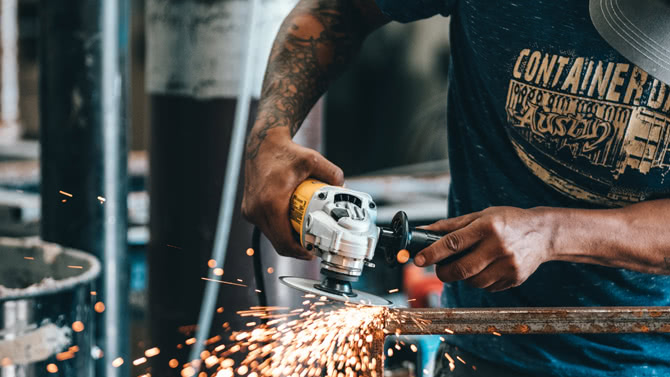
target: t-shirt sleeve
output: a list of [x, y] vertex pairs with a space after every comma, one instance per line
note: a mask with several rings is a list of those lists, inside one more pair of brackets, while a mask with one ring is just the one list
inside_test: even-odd
[[395, 21], [406, 23], [431, 17], [437, 14], [441, 14], [445, 16], [449, 15], [456, 0], [375, 0], [382, 12]]

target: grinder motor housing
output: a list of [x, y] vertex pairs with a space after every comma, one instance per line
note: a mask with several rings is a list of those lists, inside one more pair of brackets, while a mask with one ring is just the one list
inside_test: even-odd
[[377, 243], [379, 230], [376, 225], [376, 206], [370, 195], [341, 187], [331, 186], [316, 180], [309, 179], [299, 185], [291, 198], [289, 215], [293, 229], [299, 234], [301, 245], [321, 258], [321, 271], [325, 276], [344, 281], [357, 281], [365, 266], [373, 267], [372, 261]]

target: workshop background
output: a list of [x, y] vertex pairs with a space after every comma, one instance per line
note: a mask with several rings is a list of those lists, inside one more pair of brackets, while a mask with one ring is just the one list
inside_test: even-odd
[[[243, 68], [245, 27], [248, 23], [248, 1], [236, 0], [0, 0], [0, 308], [0, 377], [32, 375], [90, 376], [184, 375], [181, 366], [188, 360], [208, 274], [221, 275], [238, 285], [221, 285], [211, 335], [223, 327], [242, 328], [247, 322], [235, 312], [258, 305], [251, 253], [252, 228], [235, 207], [225, 266], [211, 260], [238, 90]], [[388, 224], [396, 210], [403, 209], [415, 223], [426, 223], [445, 216], [449, 181], [445, 125], [447, 73], [449, 58], [448, 19], [439, 17], [408, 25], [393, 23], [370, 35], [354, 65], [333, 86], [312, 111], [295, 141], [319, 150], [345, 171], [348, 187], [369, 193], [376, 200], [380, 224]], [[437, 306], [441, 286], [432, 273], [410, 268], [391, 269], [378, 262], [376, 271], [364, 276], [366, 290], [420, 307]], [[298, 307], [303, 299], [295, 291], [278, 284], [277, 275], [318, 276], [318, 264], [280, 258], [265, 240], [259, 249], [269, 305]], [[281, 21], [297, 0], [262, 0], [253, 45], [253, 98], [257, 97], [270, 44]], [[413, 351], [399, 352], [385, 372], [393, 376], [428, 376], [435, 338], [409, 336], [404, 341]], [[62, 248], [51, 243], [96, 255], [100, 264], [75, 251], [51, 264], [38, 262]], [[63, 349], [63, 335], [45, 322], [70, 323], [77, 343]], [[34, 347], [26, 354], [16, 351], [35, 337], [47, 337], [52, 345]], [[252, 123], [256, 100], [252, 100], [248, 121]], [[57, 284], [60, 279], [68, 281], [66, 290]], [[15, 359], [2, 354], [11, 348]], [[408, 292], [408, 283], [418, 289]]]

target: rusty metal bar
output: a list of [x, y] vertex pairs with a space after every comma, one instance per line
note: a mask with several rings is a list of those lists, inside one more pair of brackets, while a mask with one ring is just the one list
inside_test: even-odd
[[[434, 309], [390, 309], [382, 332], [375, 336], [372, 346], [372, 356], [378, 360], [384, 360], [384, 341], [386, 336], [397, 335], [492, 334], [498, 335], [511, 334], [611, 333], [670, 333], [670, 307], [558, 307], [556, 308], [496, 308]], [[383, 361], [370, 373], [372, 377], [383, 376]]]
[[[385, 326], [385, 333], [394, 334], [398, 331], [403, 334], [490, 334], [494, 333], [505, 334], [547, 334], [570, 333], [631, 333], [670, 332], [670, 307], [580, 307], [576, 308], [493, 308], [459, 309], [392, 309]], [[397, 320], [393, 318], [409, 318], [404, 320]]]

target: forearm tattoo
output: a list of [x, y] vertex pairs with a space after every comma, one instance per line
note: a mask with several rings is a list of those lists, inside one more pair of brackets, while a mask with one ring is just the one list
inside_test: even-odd
[[256, 124], [247, 141], [246, 159], [254, 159], [270, 129], [287, 126], [292, 137], [297, 132], [303, 119], [320, 96], [325, 92], [330, 81], [343, 70], [360, 45], [362, 38], [360, 17], [360, 9], [350, 0], [321, 0], [309, 2], [304, 1], [296, 7], [283, 23], [275, 41], [264, 79]]

